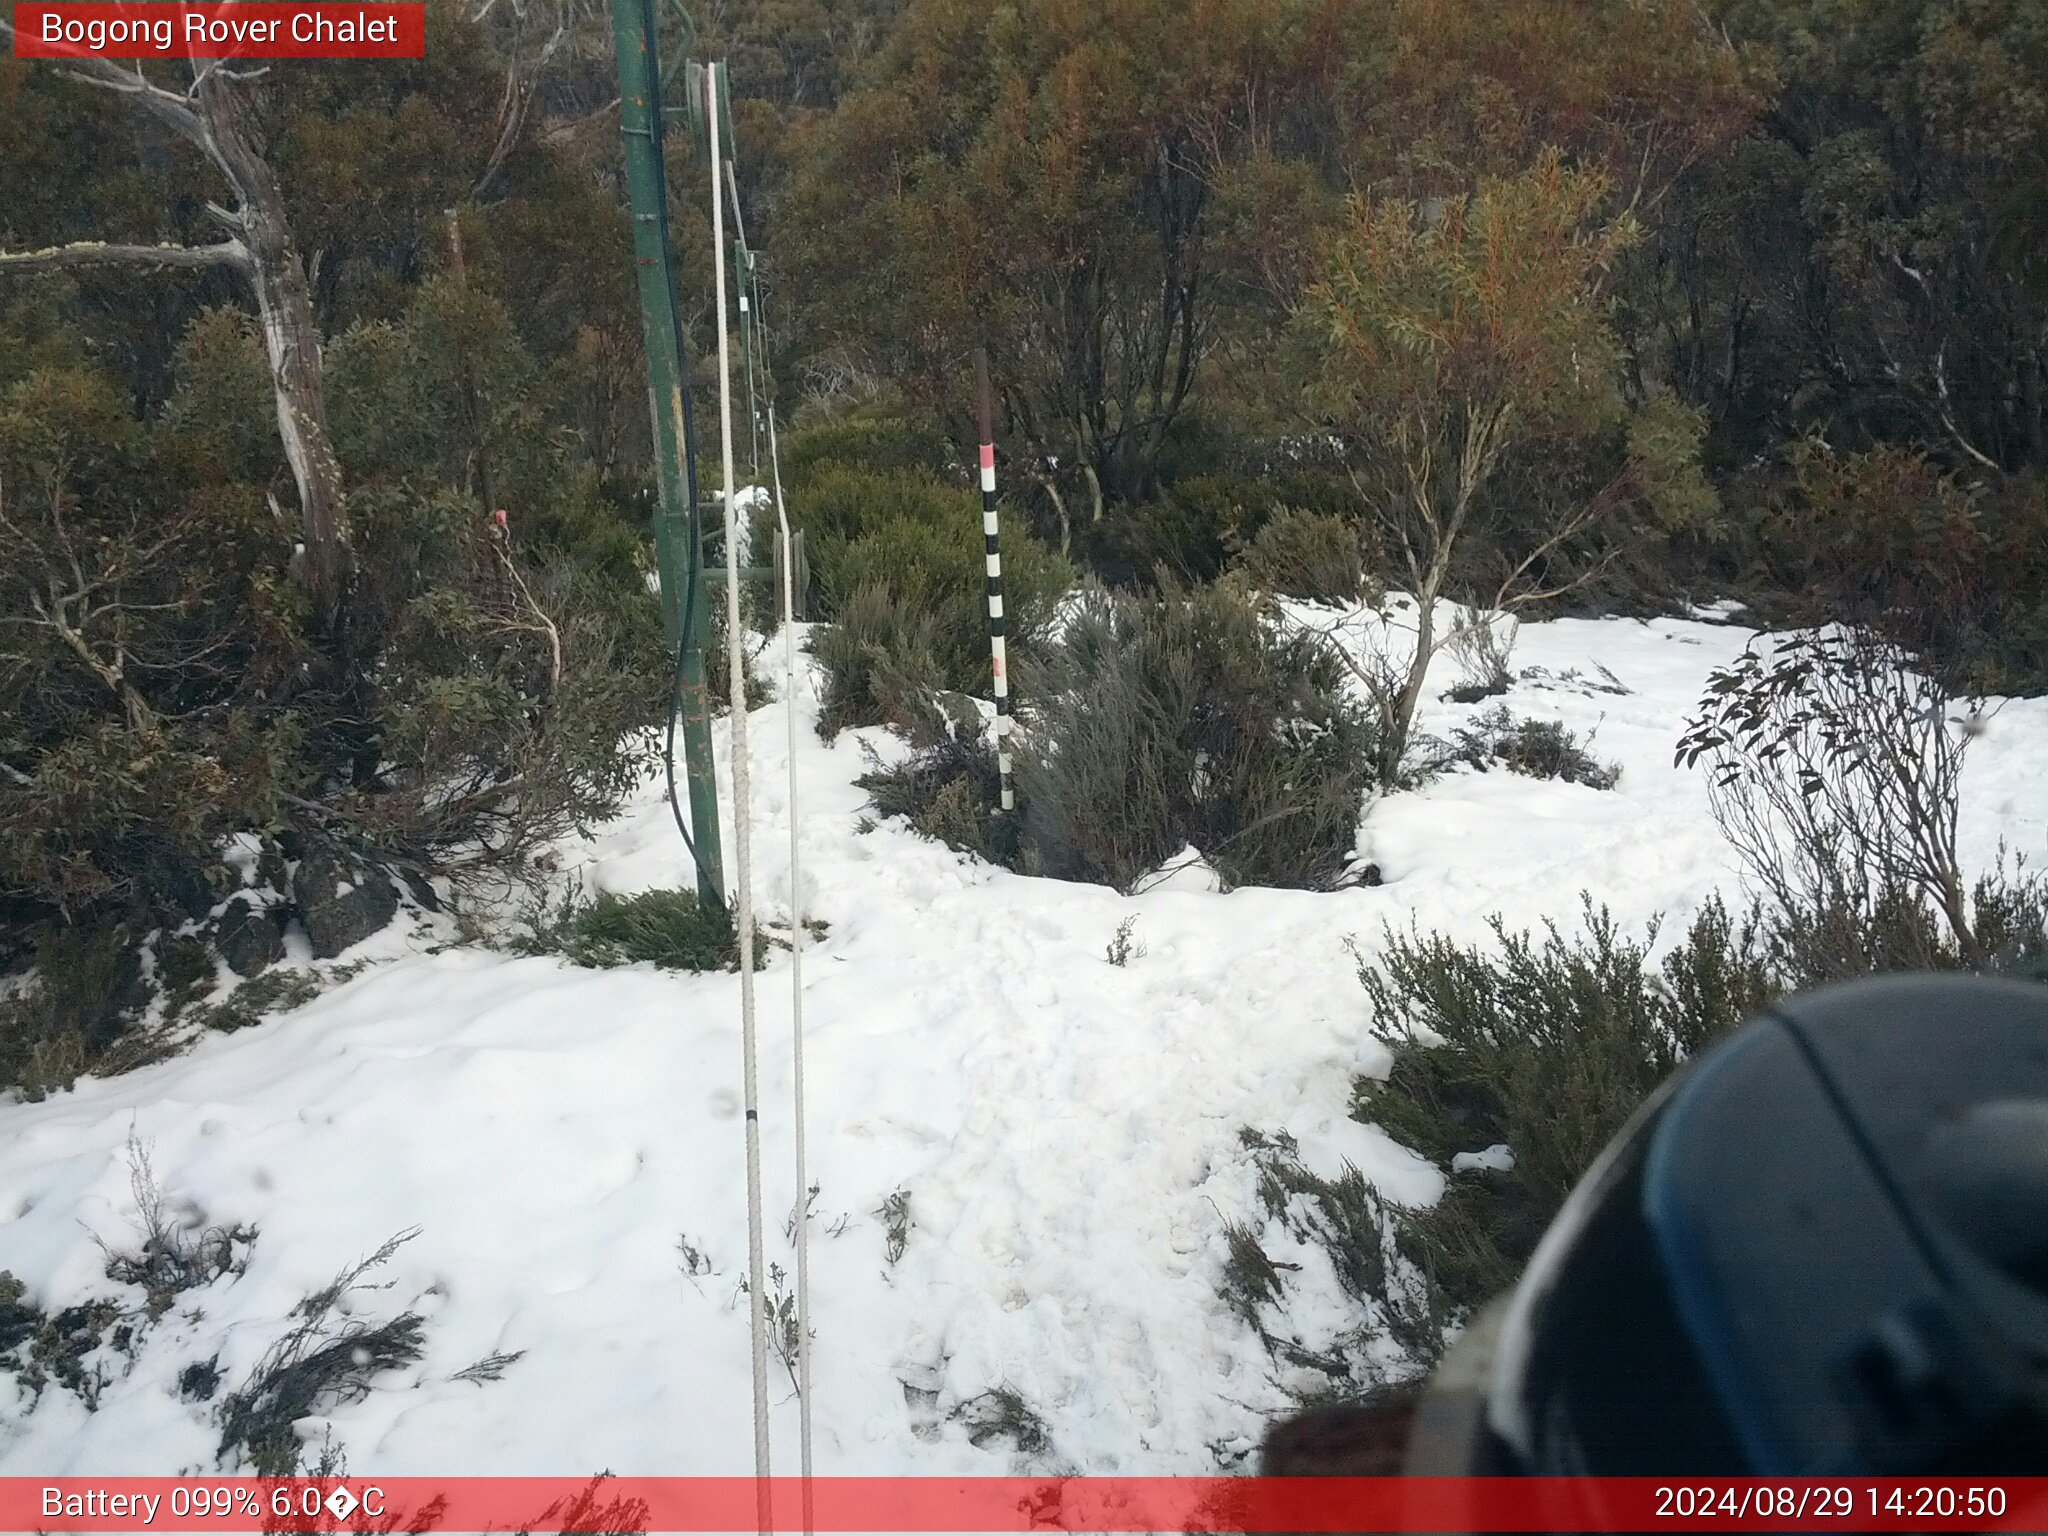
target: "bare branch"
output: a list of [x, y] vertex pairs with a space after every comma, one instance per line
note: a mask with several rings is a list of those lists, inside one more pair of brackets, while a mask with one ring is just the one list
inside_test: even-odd
[[[124, 69], [112, 61], [80, 53], [63, 73], [82, 83], [131, 97], [137, 105], [193, 143], [207, 148], [204, 126], [187, 93], [171, 91], [150, 81], [142, 72], [139, 63], [133, 69]], [[15, 29], [7, 23], [0, 20], [0, 30], [12, 37]]]
[[549, 645], [551, 690], [560, 686], [562, 672], [562, 644], [559, 629], [536, 599], [511, 558], [504, 529], [501, 524], [491, 540], [499, 561], [507, 575], [515, 585], [536, 623], [508, 626], [544, 635]]
[[236, 239], [209, 246], [149, 245], [83, 241], [33, 251], [0, 253], [0, 271], [27, 271], [114, 265], [188, 269], [200, 269], [223, 266], [246, 272], [250, 267], [249, 251]]

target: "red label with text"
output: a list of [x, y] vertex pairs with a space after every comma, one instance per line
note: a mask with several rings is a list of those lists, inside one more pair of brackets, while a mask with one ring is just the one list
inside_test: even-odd
[[421, 0], [306, 0], [302, 3], [280, 3], [276, 0], [210, 0], [188, 3], [16, 3], [13, 8], [15, 57], [27, 59], [394, 59], [425, 57], [425, 8]]

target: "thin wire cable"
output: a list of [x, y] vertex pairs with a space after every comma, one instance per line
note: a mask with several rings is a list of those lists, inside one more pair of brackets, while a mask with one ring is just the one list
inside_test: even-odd
[[771, 398], [767, 412], [771, 473], [783, 553], [782, 595], [785, 648], [785, 689], [789, 768], [790, 872], [792, 899], [792, 995], [794, 1139], [798, 1209], [795, 1223], [799, 1418], [804, 1532], [809, 1536], [813, 1528], [812, 1509], [813, 1444], [809, 1282], [809, 1190], [807, 1164], [802, 963], [805, 935], [800, 878], [797, 751], [797, 673], [794, 598], [795, 545], [786, 511], [780, 475], [776, 412]]
[[761, 322], [756, 301], [758, 294], [753, 279], [754, 254], [748, 245], [737, 180], [736, 159], [729, 155], [724, 167], [739, 249], [746, 259], [746, 266], [736, 274], [744, 346], [743, 350], [750, 430], [750, 467], [758, 475], [760, 411], [756, 401], [754, 353], [760, 343]]
[[[739, 536], [731, 405], [731, 378], [725, 267], [724, 198], [713, 187], [714, 263], [726, 546], [732, 767], [737, 878], [736, 902], [740, 968], [749, 1253], [749, 1302], [758, 1521], [762, 1533], [772, 1529], [769, 1501], [770, 1457], [760, 1138], [753, 959], [754, 950], [750, 826], [750, 777], [739, 561]], [[719, 138], [720, 64], [707, 64], [707, 113], [710, 159], [716, 176], [723, 163]]]
[[695, 867], [699, 890], [709, 893], [714, 904], [721, 912], [726, 910], [723, 893], [716, 889], [683, 815], [678, 795], [675, 768], [675, 745], [678, 717], [683, 706], [683, 672], [695, 613], [701, 551], [693, 536], [690, 567], [679, 628], [681, 635], [674, 663], [664, 756], [667, 796], [675, 823]]

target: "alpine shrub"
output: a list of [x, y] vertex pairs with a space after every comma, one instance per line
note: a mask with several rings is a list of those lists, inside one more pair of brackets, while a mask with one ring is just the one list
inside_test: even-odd
[[[738, 969], [738, 939], [730, 914], [721, 907], [703, 905], [693, 891], [656, 890], [629, 897], [606, 892], [586, 904], [572, 900], [566, 910], [540, 926], [524, 947], [533, 952], [556, 952], [579, 967], [606, 968], [646, 962], [663, 969], [698, 971]], [[757, 949], [757, 968], [765, 958]]]
[[[832, 627], [814, 638], [813, 651], [825, 673], [826, 700], [819, 727], [828, 736], [852, 725], [907, 726], [933, 690], [986, 693], [989, 675], [986, 562], [978, 503], [973, 496], [922, 477], [837, 470], [825, 474], [801, 514], [813, 534], [812, 565]], [[1014, 663], [1026, 667], [1045, 642], [1057, 602], [1073, 583], [1072, 565], [1029, 536], [1019, 533], [1004, 539], [1004, 612], [1008, 650]]]
[[1049, 656], [1022, 731], [1017, 769], [1027, 831], [1026, 866], [1060, 878], [1105, 882], [1124, 889], [1191, 843], [1229, 883], [1322, 888], [1336, 883], [1353, 848], [1375, 744], [1373, 724], [1346, 694], [1339, 664], [1313, 643], [1269, 629], [1254, 598], [1237, 582], [1168, 592], [1155, 599], [1094, 591], [1077, 604], [1062, 642]]
[[1076, 534], [1076, 544], [1088, 567], [1108, 583], [1121, 588], [1156, 587], [1162, 574], [1174, 581], [1205, 584], [1224, 573], [1231, 555], [1271, 509], [1271, 491], [1250, 476], [1222, 474], [1186, 478], [1155, 499], [1115, 508], [1099, 523], [1088, 525]]
[[983, 738], [948, 735], [893, 766], [885, 766], [871, 754], [871, 769], [858, 780], [881, 815], [905, 817], [919, 834], [960, 851], [976, 854], [992, 863], [1014, 867], [1018, 860], [1018, 822], [1000, 810], [1000, 774], [994, 751]]
[[868, 585], [853, 592], [839, 606], [836, 621], [811, 635], [810, 649], [822, 672], [818, 731], [827, 741], [851, 726], [887, 725], [911, 732], [924, 718], [929, 696], [944, 684], [936, 626], [929, 612], [916, 609], [881, 585]]
[[1332, 606], [1343, 606], [1358, 600], [1366, 585], [1365, 548], [1357, 523], [1339, 516], [1283, 507], [1264, 523], [1248, 543], [1236, 564], [1254, 586], [1273, 593]]
[[901, 416], [892, 417], [853, 417], [827, 422], [788, 435], [780, 445], [785, 486], [793, 497], [802, 493], [807, 500], [821, 478], [836, 468], [881, 472], [941, 473], [958, 457], [952, 445], [935, 423]]
[[[1385, 1080], [1362, 1078], [1355, 1084], [1353, 1114], [1443, 1166], [1453, 1182], [1439, 1206], [1398, 1216], [1397, 1243], [1440, 1291], [1446, 1316], [1482, 1303], [1512, 1279], [1580, 1176], [1644, 1098], [1684, 1060], [1761, 1009], [1777, 993], [1755, 916], [1737, 921], [1716, 898], [1702, 907], [1683, 941], [1657, 965], [1649, 961], [1656, 926], [1639, 942], [1624, 937], [1609, 914], [1586, 901], [1583, 931], [1568, 935], [1551, 922], [1540, 939], [1494, 922], [1495, 945], [1483, 948], [1389, 931], [1380, 954], [1359, 964], [1378, 1036], [1394, 1054]], [[1456, 1170], [1461, 1154], [1478, 1154], [1505, 1145], [1510, 1166]]]
[[1514, 773], [1538, 779], [1558, 779], [1602, 790], [1614, 788], [1621, 776], [1620, 766], [1593, 758], [1582, 739], [1558, 721], [1514, 718], [1504, 704], [1477, 717], [1471, 726], [1455, 728], [1451, 760], [1484, 770], [1497, 764]]

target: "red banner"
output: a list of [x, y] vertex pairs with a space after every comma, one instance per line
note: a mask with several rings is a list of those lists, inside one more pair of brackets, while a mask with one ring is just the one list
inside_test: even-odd
[[137, 3], [120, 0], [116, 3], [16, 3], [13, 8], [16, 58], [73, 59], [84, 57], [125, 60], [184, 58], [215, 59], [397, 59], [425, 57], [424, 0], [203, 0], [199, 3]]
[[2048, 1478], [1888, 1479], [1630, 1478], [1626, 1479], [894, 1478], [493, 1478], [365, 1478], [338, 1479], [0, 1478], [0, 1530], [53, 1532], [344, 1532], [441, 1531], [848, 1532], [1407, 1532], [1822, 1531], [1845, 1532], [2048, 1530]]

